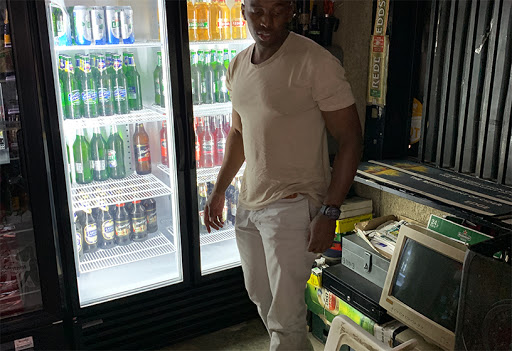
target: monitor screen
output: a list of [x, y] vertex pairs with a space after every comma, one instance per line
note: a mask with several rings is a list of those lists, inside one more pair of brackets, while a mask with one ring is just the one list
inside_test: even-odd
[[405, 304], [419, 313], [455, 333], [457, 311], [462, 272], [462, 264], [407, 237], [399, 258], [394, 279], [392, 283], [392, 295]]

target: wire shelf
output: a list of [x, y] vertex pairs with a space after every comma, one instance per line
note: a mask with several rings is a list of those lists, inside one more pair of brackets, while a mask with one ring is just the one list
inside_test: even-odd
[[201, 234], [200, 237], [200, 244], [201, 246], [208, 245], [228, 240], [234, 239], [235, 237], [235, 228], [232, 226], [228, 228], [211, 234]]
[[161, 41], [157, 40], [149, 40], [147, 41], [137, 41], [131, 44], [120, 43], [120, 44], [93, 45], [84, 45], [62, 46], [55, 46], [55, 51], [58, 52], [79, 51], [102, 50], [110, 50], [132, 48], [142, 48], [161, 47]]
[[152, 109], [145, 108], [139, 111], [134, 111], [128, 114], [107, 116], [92, 118], [70, 119], [64, 120], [64, 128], [67, 130], [72, 130], [107, 126], [114, 125], [132, 124], [137, 123], [157, 121], [161, 121], [166, 119], [165, 115]]
[[155, 104], [153, 104], [149, 107], [153, 110], [160, 114], [165, 115], [166, 115], [166, 110], [165, 108]]
[[165, 173], [165, 174], [170, 175], [170, 170], [168, 166], [162, 164], [158, 164], [157, 167], [159, 169]]
[[[201, 184], [207, 182], [211, 182], [216, 181], [218, 173], [219, 173], [221, 167], [219, 166], [215, 166], [217, 167], [207, 168], [199, 168], [196, 170], [197, 176], [197, 184]], [[238, 177], [242, 176], [245, 170], [246, 165], [245, 161], [236, 175], [236, 177]]]
[[170, 188], [152, 174], [146, 175], [138, 175], [134, 173], [123, 179], [115, 180], [111, 179], [101, 182], [93, 182], [89, 184], [73, 184], [71, 190], [73, 209], [75, 211], [96, 207], [103, 205], [112, 205], [124, 202], [129, 202], [168, 195], [172, 192]]
[[85, 253], [79, 265], [80, 273], [87, 273], [99, 270], [126, 264], [140, 261], [176, 252], [175, 246], [160, 232], [155, 234], [149, 234], [149, 238], [145, 241], [141, 242], [133, 242], [125, 246], [117, 246], [111, 249], [105, 250], [99, 250], [93, 253]]
[[194, 116], [196, 117], [211, 116], [231, 114], [232, 112], [232, 105], [231, 101], [226, 103], [206, 104], [200, 105], [193, 105]]

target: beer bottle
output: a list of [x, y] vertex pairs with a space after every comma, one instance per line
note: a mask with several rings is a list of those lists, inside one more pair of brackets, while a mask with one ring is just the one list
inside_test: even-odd
[[229, 101], [229, 97], [226, 82], [226, 78], [227, 70], [223, 63], [222, 57], [222, 51], [218, 50], [217, 53], [217, 63], [215, 67], [215, 79], [214, 77], [215, 85], [215, 101], [218, 103], [224, 103]]
[[242, 14], [241, 4], [241, 0], [235, 0], [235, 3], [231, 9], [231, 19], [232, 35], [232, 39], [246, 39], [246, 30], [245, 21]]
[[220, 32], [221, 36], [220, 40], [227, 40], [231, 39], [231, 21], [230, 10], [228, 6], [226, 5], [226, 1], [224, 0], [218, 0], [218, 4], [220, 11], [220, 15], [217, 26], [220, 28]]
[[114, 222], [112, 217], [109, 211], [109, 206], [100, 206], [100, 210], [97, 217], [97, 228], [100, 234], [100, 248], [105, 249], [109, 249], [115, 246], [115, 231]]
[[77, 183], [82, 184], [86, 184], [92, 182], [93, 178], [93, 173], [90, 158], [89, 144], [85, 138], [83, 130], [78, 129], [76, 133], [76, 137], [75, 141], [73, 145], [74, 163], [75, 167], [75, 178]]
[[200, 73], [201, 77], [200, 84], [200, 88], [201, 102], [203, 103], [207, 103], [206, 101], [206, 97], [207, 93], [206, 90], [205, 69], [205, 54], [203, 50], [198, 50], [198, 66]]
[[113, 179], [120, 179], [126, 176], [124, 161], [124, 148], [123, 141], [115, 125], [112, 126], [111, 134], [107, 142], [107, 152], [108, 170], [109, 176]]
[[162, 73], [162, 62], [161, 51], [157, 51], [157, 65], [153, 73], [154, 84], [155, 92], [155, 105], [161, 106], [161, 86], [163, 83], [160, 78]]
[[226, 69], [226, 71], [229, 67], [230, 59], [229, 53], [229, 50], [227, 48], [223, 50], [223, 60], [224, 66]]
[[91, 253], [96, 251], [98, 247], [98, 241], [96, 221], [94, 219], [92, 215], [92, 209], [87, 209], [83, 211], [85, 212], [83, 229], [84, 237], [83, 251], [86, 253]]
[[132, 232], [131, 237], [132, 241], [142, 241], [146, 240], [148, 236], [147, 225], [147, 220], [145, 210], [140, 200], [138, 200], [133, 202], [134, 205], [131, 213], [132, 223]]
[[117, 245], [127, 245], [131, 242], [130, 237], [131, 228], [130, 219], [128, 212], [127, 212], [123, 203], [121, 203], [116, 205], [116, 211], [114, 219], [115, 231], [115, 241]]
[[79, 84], [75, 76], [75, 72], [70, 56], [64, 58], [64, 67], [62, 73], [62, 77], [64, 96], [64, 114], [66, 118], [75, 119], [81, 118], [81, 97]]
[[192, 1], [193, 0], [187, 0], [187, 11], [188, 23], [189, 41], [191, 42], [198, 41], [197, 30], [197, 20], [195, 11], [195, 7]]
[[128, 58], [129, 52], [125, 51], [124, 51], [122, 55], [123, 61], [123, 72], [125, 75], [126, 77], [128, 66]]
[[78, 256], [79, 260], [82, 260], [83, 256], [83, 241], [84, 243], [83, 235], [83, 231], [82, 226], [76, 212], [73, 215], [74, 223], [74, 227], [76, 243]]
[[94, 165], [93, 170], [93, 176], [94, 180], [99, 181], [103, 181], [108, 179], [108, 172], [106, 167], [108, 160], [108, 156], [105, 143], [99, 127], [95, 127], [93, 132], [93, 136], [90, 142], [90, 147], [91, 159]]
[[127, 212], [131, 219], [131, 215], [133, 208], [133, 202], [128, 202], [124, 204], [125, 208]]
[[134, 57], [134, 53], [128, 53], [127, 58], [126, 79], [127, 83], [128, 95], [128, 101], [130, 110], [140, 110], [143, 108], [141, 88], [140, 76], [137, 71]]
[[147, 225], [147, 229], [148, 233], [153, 233], [157, 231], [158, 229], [157, 216], [156, 201], [152, 198], [145, 200], [144, 205], [146, 213]]
[[203, 74], [204, 78], [205, 91], [204, 96], [204, 103], [209, 104], [213, 104], [215, 101], [215, 73], [212, 66], [211, 57], [211, 52], [207, 51], [205, 53], [205, 61]]
[[[162, 68], [161, 66], [159, 72], [160, 92], [160, 106], [165, 108], [166, 98], [166, 85], [164, 79], [164, 73]], [[161, 52], [158, 52], [160, 63], [161, 65], [162, 63], [162, 61]]]
[[107, 72], [110, 76], [111, 78], [113, 75], [113, 57], [111, 52], [106, 52], [105, 55], [107, 68]]
[[91, 60], [89, 55], [83, 55], [83, 75], [81, 81], [81, 93], [83, 108], [83, 117], [90, 118], [97, 117], [97, 102], [96, 82], [93, 76], [91, 68]]
[[198, 187], [198, 196], [199, 216], [199, 220], [200, 232], [202, 232], [206, 231], [205, 223], [204, 218], [204, 211], [207, 200], [207, 188], [205, 183], [201, 183]]
[[204, 0], [196, 0], [195, 7], [195, 11], [197, 22], [197, 33], [198, 41], [211, 41], [211, 36], [210, 32], [211, 28], [209, 21], [210, 17], [209, 13], [210, 9], [209, 8], [209, 4]]
[[127, 85], [126, 78], [122, 70], [123, 64], [122, 66], [121, 55], [117, 54], [113, 54], [113, 67], [112, 84], [112, 88], [114, 92], [114, 112], [117, 114], [127, 114], [129, 111], [128, 99], [127, 94]]
[[150, 152], [149, 139], [148, 135], [144, 129], [144, 125], [141, 123], [137, 123], [135, 132], [133, 136], [134, 153], [136, 165], [136, 170], [137, 174], [143, 175], [151, 173], [151, 157]]
[[199, 56], [197, 51], [191, 51], [191, 75], [192, 91], [193, 105], [199, 105], [203, 103], [202, 98], [201, 90], [202, 74], [201, 70], [199, 66]]
[[222, 116], [216, 116], [215, 119], [216, 125], [215, 132], [215, 136], [214, 157], [216, 166], [221, 166], [224, 158], [226, 145], [227, 136], [224, 131], [222, 124]]
[[97, 56], [95, 69], [97, 80], [98, 102], [98, 116], [111, 116], [113, 113], [113, 103], [112, 84], [111, 77], [109, 73], [106, 58], [104, 54], [98, 54]]
[[221, 10], [218, 4], [218, 0], [212, 0], [211, 2], [209, 14], [209, 20], [210, 28], [211, 40], [221, 40], [221, 27], [222, 23], [218, 21], [221, 20]]
[[168, 156], [167, 139], [167, 128], [166, 121], [162, 121], [162, 126], [160, 132], [160, 136], [161, 156], [161, 163], [167, 166], [169, 166]]
[[210, 122], [208, 117], [204, 117], [204, 131], [202, 139], [201, 148], [201, 168], [208, 168], [213, 167], [215, 163], [214, 156], [214, 137], [211, 131]]

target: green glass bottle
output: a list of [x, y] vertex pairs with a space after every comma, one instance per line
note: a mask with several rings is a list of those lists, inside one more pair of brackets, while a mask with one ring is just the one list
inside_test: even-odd
[[90, 150], [91, 160], [93, 163], [93, 176], [94, 180], [99, 181], [103, 181], [108, 179], [107, 162], [108, 162], [106, 146], [105, 142], [102, 135], [99, 127], [95, 127], [90, 143]]
[[192, 91], [193, 105], [199, 105], [203, 103], [201, 93], [201, 89], [202, 73], [200, 67], [199, 68], [198, 53], [195, 51], [191, 51], [191, 79]]
[[222, 56], [218, 51], [217, 59], [217, 63], [215, 67], [215, 101], [219, 103], [224, 103], [229, 101], [228, 90], [226, 84], [226, 77], [227, 71], [222, 61]]
[[114, 107], [113, 100], [112, 83], [110, 73], [109, 75], [108, 68], [106, 58], [104, 54], [98, 54], [97, 57], [95, 69], [97, 82], [98, 106], [98, 116], [112, 116]]
[[91, 60], [89, 55], [83, 55], [83, 75], [81, 81], [81, 93], [83, 109], [83, 116], [87, 118], [92, 118], [98, 116], [97, 109], [97, 100], [96, 81], [93, 75], [91, 65]]
[[207, 92], [206, 91], [205, 70], [205, 54], [203, 50], [198, 50], [198, 66], [200, 73], [201, 71], [200, 90], [200, 94], [202, 103], [207, 103], [206, 100], [206, 96]]
[[229, 55], [229, 51], [228, 49], [224, 49], [223, 52], [223, 62], [226, 69], [227, 70], [229, 66], [229, 60], [230, 56]]
[[160, 80], [162, 68], [162, 62], [161, 51], [157, 51], [157, 65], [153, 73], [154, 84], [155, 92], [155, 97], [154, 104], [160, 106], [161, 104], [161, 91], [162, 81]]
[[80, 184], [86, 184], [92, 182], [93, 178], [93, 173], [91, 165], [90, 158], [89, 144], [84, 135], [83, 130], [79, 129], [76, 133], [76, 137], [75, 141], [73, 145], [73, 151], [75, 168], [75, 172], [76, 182]]
[[129, 111], [128, 99], [127, 94], [127, 85], [126, 78], [122, 70], [122, 62], [121, 55], [117, 54], [113, 54], [113, 63], [112, 88], [114, 93], [114, 97], [113, 101], [114, 105], [114, 112], [117, 114], [127, 114]]
[[62, 76], [64, 96], [64, 113], [66, 118], [77, 119], [82, 117], [81, 112], [81, 107], [80, 88], [79, 83], [76, 79], [75, 75], [75, 71], [70, 57], [65, 58], [65, 67]]
[[211, 52], [206, 51], [205, 55], [204, 74], [205, 93], [205, 97], [204, 102], [207, 104], [211, 104], [215, 103], [215, 73], [212, 66], [211, 57]]
[[128, 58], [129, 52], [125, 51], [124, 53], [123, 51], [123, 57], [122, 55], [123, 61], [123, 73], [126, 75], [127, 70], [128, 66]]
[[143, 108], [141, 87], [140, 76], [137, 71], [134, 57], [134, 53], [128, 53], [127, 60], [127, 64], [126, 73], [128, 101], [130, 110], [140, 110]]
[[126, 176], [124, 160], [124, 144], [122, 139], [115, 125], [112, 126], [111, 134], [108, 139], [107, 144], [107, 157], [108, 161], [107, 165], [110, 177], [113, 179], [120, 179]]

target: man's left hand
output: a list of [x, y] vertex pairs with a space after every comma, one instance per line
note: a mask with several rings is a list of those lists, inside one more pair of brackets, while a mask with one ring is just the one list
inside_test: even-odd
[[310, 233], [308, 237], [308, 243], [309, 241], [308, 250], [309, 252], [320, 253], [324, 252], [331, 247], [334, 240], [335, 234], [336, 221], [331, 219], [326, 216], [322, 214], [318, 214], [313, 220], [310, 226]]

